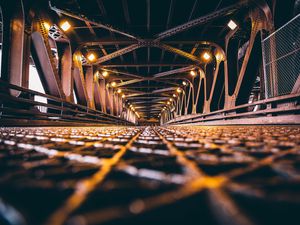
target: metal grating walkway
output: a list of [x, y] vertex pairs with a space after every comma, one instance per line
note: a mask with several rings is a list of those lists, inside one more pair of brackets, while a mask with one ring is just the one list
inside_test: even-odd
[[299, 224], [300, 196], [300, 126], [238, 126], [232, 127], [173, 126], [175, 127], [80, 127], [64, 128], [60, 127], [44, 128], [0, 128], [0, 224], [25, 225], [58, 225], [62, 224], [73, 225], [116, 224], [222, 224], [239, 225], [262, 224]]

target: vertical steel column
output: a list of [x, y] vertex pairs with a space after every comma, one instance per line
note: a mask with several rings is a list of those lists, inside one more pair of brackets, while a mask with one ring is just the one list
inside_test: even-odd
[[[232, 95], [229, 94], [228, 88], [228, 84], [230, 81], [228, 75], [228, 63], [229, 62], [225, 61], [225, 89], [226, 87], [225, 94], [225, 103], [224, 107], [225, 109], [229, 109], [236, 106], [237, 97], [238, 97], [240, 91], [244, 91], [241, 88], [245, 75], [246, 71], [248, 68], [248, 63], [250, 59], [251, 53], [253, 49], [257, 34], [263, 29], [267, 29], [265, 17], [262, 12], [258, 7], [255, 11], [251, 11], [248, 18], [251, 20], [251, 32], [249, 40], [249, 44], [246, 51], [242, 64], [241, 68], [238, 74], [237, 81]], [[225, 48], [228, 55], [227, 51], [228, 47], [229, 39], [232, 37], [233, 33], [226, 37], [225, 44], [226, 48]], [[236, 57], [238, 57], [237, 54]]]
[[[18, 86], [22, 86], [22, 76], [23, 72], [22, 68], [23, 64], [24, 35], [25, 24], [24, 17], [24, 13], [23, 4], [21, 0], [13, 0], [9, 1], [0, 1], [2, 11], [3, 23], [3, 29], [2, 33], [3, 37], [2, 51], [1, 74], [1, 79], [7, 82]], [[10, 90], [9, 93], [14, 96], [18, 96], [20, 93], [20, 91]]]
[[66, 100], [70, 102], [74, 102], [73, 93], [74, 84], [74, 80], [72, 74], [72, 66], [73, 62], [72, 57], [72, 52], [70, 42], [59, 42], [58, 45], [58, 49], [60, 64], [60, 70], [59, 72], [63, 91], [66, 97]]
[[75, 53], [73, 56], [74, 66], [73, 71], [73, 75], [75, 86], [75, 91], [77, 95], [77, 99], [78, 103], [79, 104], [87, 106], [88, 104], [88, 99], [86, 89], [85, 81], [83, 73], [82, 63], [81, 62], [80, 57], [77, 56], [80, 54]]
[[86, 70], [86, 74], [85, 78], [86, 82], [86, 87], [88, 99], [88, 107], [95, 109], [94, 92], [94, 77], [93, 70], [92, 66], [89, 66]]

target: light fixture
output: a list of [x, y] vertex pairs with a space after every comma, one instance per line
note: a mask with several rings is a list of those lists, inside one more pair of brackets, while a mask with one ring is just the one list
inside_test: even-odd
[[51, 27], [49, 23], [48, 22], [44, 22], [43, 25], [46, 30], [49, 31], [50, 27]]
[[80, 54], [79, 53], [76, 57], [78, 61], [82, 61], [82, 55]]
[[178, 96], [175, 94], [173, 94], [173, 97], [176, 98]]
[[99, 79], [100, 78], [100, 74], [99, 71], [96, 71], [95, 75], [95, 79]]
[[125, 98], [127, 96], [124, 94], [123, 93], [122, 98]]
[[185, 86], [187, 86], [187, 82], [185, 81], [184, 81], [181, 83]]
[[181, 93], [182, 91], [182, 89], [180, 88], [178, 88], [176, 89], [177, 93]]
[[67, 21], [63, 21], [60, 25], [60, 26], [63, 31], [67, 31], [71, 28], [71, 24]]
[[169, 101], [172, 102], [173, 100], [173, 98], [170, 98]]
[[119, 89], [118, 88], [117, 93], [121, 94], [119, 93], [122, 93], [122, 91], [123, 90]]
[[195, 71], [191, 70], [193, 71], [190, 71], [191, 76], [195, 77], [197, 75]]
[[117, 83], [116, 82], [112, 82], [111, 85], [112, 87], [116, 87]]
[[209, 61], [211, 59], [211, 55], [207, 52], [204, 52], [203, 56], [202, 54], [202, 58], [206, 61]]
[[168, 105], [172, 104], [168, 101], [167, 104]]
[[103, 71], [102, 74], [103, 77], [108, 77], [108, 75], [109, 75], [107, 71]]
[[235, 30], [237, 26], [237, 24], [232, 20], [230, 20], [227, 25], [231, 30]]
[[93, 62], [96, 58], [95, 54], [91, 53], [89, 53], [87, 57], [89, 61]]
[[220, 62], [221, 61], [223, 60], [223, 55], [221, 53], [217, 53], [216, 56], [216, 60]]

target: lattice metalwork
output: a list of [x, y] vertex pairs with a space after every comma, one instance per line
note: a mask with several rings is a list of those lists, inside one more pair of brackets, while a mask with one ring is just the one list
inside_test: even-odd
[[134, 224], [231, 224], [241, 225], [258, 224], [299, 224], [300, 196], [300, 126], [290, 126], [208, 127], [192, 126], [174, 127], [97, 127], [80, 128], [76, 127], [64, 128], [0, 128], [0, 224], [27, 225], [43, 224], [54, 225]]
[[265, 80], [266, 97], [268, 98], [287, 94], [300, 92], [300, 33], [300, 14], [294, 18], [282, 27], [262, 41], [263, 55], [264, 64]]

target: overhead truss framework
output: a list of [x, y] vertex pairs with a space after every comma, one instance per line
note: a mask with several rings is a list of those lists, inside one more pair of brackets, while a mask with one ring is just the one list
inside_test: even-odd
[[[252, 88], [256, 78], [262, 74], [260, 65], [261, 55], [260, 39], [267, 32], [274, 30], [272, 1], [259, 0], [255, 1], [249, 0], [234, 1], [210, 0], [204, 10], [200, 1], [188, 1], [184, 3], [175, 1], [157, 3], [153, 1], [147, 0], [144, 5], [144, 18], [130, 10], [132, 6], [130, 1], [123, 0], [118, 7], [113, 7], [113, 3], [108, 3], [98, 0], [91, 0], [88, 7], [78, 0], [62, 1], [54, 0], [48, 1], [49, 5], [40, 1], [41, 9], [38, 10], [26, 1], [15, 0], [17, 7], [8, 12], [15, 10], [10, 16], [5, 17], [3, 38], [16, 44], [9, 49], [3, 45], [4, 55], [9, 56], [11, 61], [6, 65], [12, 65], [24, 55], [28, 58], [23, 68], [3, 68], [3, 80], [11, 83], [28, 87], [28, 67], [31, 55], [43, 82], [46, 93], [71, 103], [75, 102], [74, 93], [78, 104], [111, 115], [133, 121], [133, 114], [137, 114], [131, 108], [142, 109], [142, 116], [148, 118], [164, 114], [164, 122], [186, 114], [207, 113], [222, 109], [228, 109], [247, 102], [250, 98], [261, 98]], [[22, 34], [18, 40], [10, 24], [9, 17], [18, 19], [20, 23], [18, 34]], [[151, 15], [158, 7], [166, 13], [165, 22]], [[72, 30], [63, 32], [60, 28], [60, 22], [66, 20], [70, 22]], [[231, 30], [226, 24], [231, 19], [236, 22], [236, 28]], [[25, 45], [27, 52], [18, 52], [19, 45]], [[27, 73], [27, 78], [20, 77], [20, 71]], [[88, 59], [91, 52], [95, 54], [95, 60]], [[17, 97], [20, 91], [14, 90], [11, 94]], [[50, 29], [45, 25], [51, 23]], [[180, 17], [176, 15], [180, 11]]]

